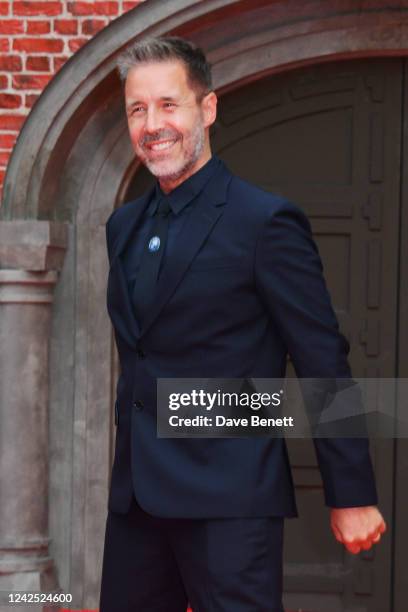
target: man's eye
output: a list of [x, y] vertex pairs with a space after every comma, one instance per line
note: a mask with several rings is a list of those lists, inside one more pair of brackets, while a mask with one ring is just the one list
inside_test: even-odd
[[175, 105], [175, 104], [170, 102], [166, 102], [165, 104], [164, 102], [164, 106], [167, 108], [176, 106]]

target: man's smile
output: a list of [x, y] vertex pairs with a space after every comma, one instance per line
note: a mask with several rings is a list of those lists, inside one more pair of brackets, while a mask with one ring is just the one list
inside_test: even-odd
[[175, 142], [178, 142], [175, 140], [167, 140], [164, 142], [155, 143], [151, 145], [147, 145], [148, 147], [154, 151], [162, 151], [165, 149], [169, 149], [173, 146]]
[[146, 143], [144, 144], [144, 148], [154, 152], [159, 151], [166, 151], [172, 148], [177, 141], [178, 143], [178, 139], [172, 139], [170, 140], [169, 139], [165, 140], [151, 143]]

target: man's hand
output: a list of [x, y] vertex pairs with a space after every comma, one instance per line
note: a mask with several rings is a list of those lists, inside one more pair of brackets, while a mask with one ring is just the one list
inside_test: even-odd
[[376, 506], [363, 506], [365, 507], [335, 508], [331, 508], [331, 528], [336, 538], [339, 542], [343, 543], [349, 552], [356, 554], [362, 550], [366, 550], [370, 549], [373, 543], [378, 543], [382, 535], [386, 530], [386, 524], [381, 514]]

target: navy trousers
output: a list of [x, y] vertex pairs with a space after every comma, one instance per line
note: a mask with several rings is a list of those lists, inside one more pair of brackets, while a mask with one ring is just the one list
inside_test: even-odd
[[282, 593], [283, 518], [274, 517], [256, 518], [182, 519], [155, 517], [145, 512], [134, 499], [127, 515], [108, 511], [104, 548], [100, 603], [100, 612], [186, 612], [188, 601], [194, 612], [283, 612]]

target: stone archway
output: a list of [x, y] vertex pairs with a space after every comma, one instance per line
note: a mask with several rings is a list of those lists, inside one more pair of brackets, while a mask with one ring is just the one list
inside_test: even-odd
[[[377, 9], [365, 10], [352, 1], [291, 3], [262, 0], [151, 0], [115, 21], [76, 54], [46, 88], [26, 122], [12, 156], [6, 177], [0, 227], [0, 302], [3, 313], [0, 331], [17, 368], [27, 368], [34, 375], [20, 382], [18, 372], [10, 376], [4, 361], [1, 372], [8, 374], [2, 389], [2, 423], [11, 423], [18, 413], [21, 441], [33, 440], [28, 455], [14, 454], [4, 439], [7, 470], [2, 470], [1, 487], [11, 502], [3, 506], [1, 517], [0, 568], [20, 589], [53, 584], [49, 552], [56, 561], [60, 585], [73, 595], [77, 606], [95, 607], [97, 603], [110, 460], [112, 345], [104, 303], [107, 268], [104, 224], [113, 207], [119, 204], [137, 167], [127, 136], [120, 83], [114, 71], [115, 57], [124, 46], [141, 35], [171, 33], [186, 36], [205, 48], [214, 67], [214, 86], [220, 94], [264, 76], [303, 65], [343, 58], [408, 54], [408, 12], [390, 8], [387, 2], [377, 2]], [[26, 344], [16, 332], [24, 321], [33, 351], [42, 361], [34, 368], [27, 358]], [[38, 500], [38, 489], [49, 490], [51, 544], [48, 548], [47, 499]], [[20, 509], [31, 502], [38, 513], [27, 518]], [[31, 421], [25, 418], [27, 408], [35, 408], [38, 419]], [[35, 457], [37, 480], [32, 478], [29, 462]], [[14, 390], [19, 383], [23, 392], [16, 396]], [[49, 419], [49, 448], [46, 426]], [[59, 270], [61, 275], [53, 293]], [[30, 574], [32, 582], [24, 580]]]

